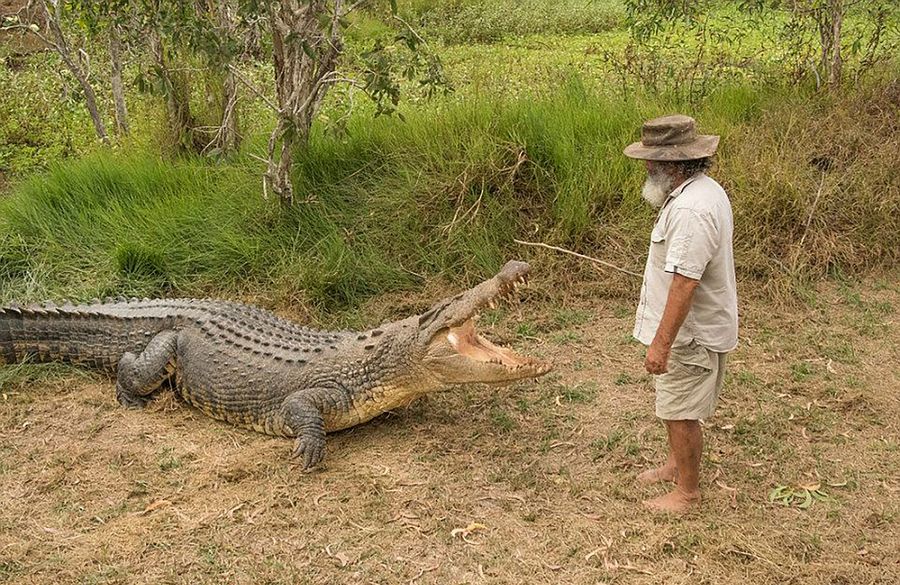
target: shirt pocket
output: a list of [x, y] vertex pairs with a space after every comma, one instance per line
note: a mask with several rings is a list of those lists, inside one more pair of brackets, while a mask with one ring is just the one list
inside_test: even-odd
[[656, 268], [663, 269], [665, 265], [667, 250], [665, 232], [658, 223], [653, 229], [650, 236], [651, 243], [649, 255], [650, 265]]

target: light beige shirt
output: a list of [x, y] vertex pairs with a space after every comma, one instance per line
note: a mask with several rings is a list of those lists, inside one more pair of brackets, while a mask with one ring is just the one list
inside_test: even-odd
[[700, 282], [694, 293], [690, 310], [677, 335], [674, 346], [688, 345], [694, 340], [711, 351], [728, 352], [737, 347], [738, 335], [737, 295], [733, 255], [733, 217], [729, 200], [721, 185], [701, 172], [684, 182], [669, 195], [659, 213], [651, 234], [651, 241], [633, 336], [645, 345], [650, 345], [657, 331], [667, 300], [674, 272]]

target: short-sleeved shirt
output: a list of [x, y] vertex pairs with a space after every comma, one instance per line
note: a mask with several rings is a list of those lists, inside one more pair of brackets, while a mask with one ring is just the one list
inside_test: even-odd
[[700, 281], [694, 293], [690, 310], [672, 346], [683, 346], [695, 341], [713, 352], [729, 352], [737, 346], [738, 338], [737, 294], [733, 255], [733, 216], [728, 196], [718, 182], [700, 172], [683, 183], [669, 195], [659, 213], [653, 228], [633, 336], [645, 345], [650, 345], [657, 332], [666, 304], [674, 273]]

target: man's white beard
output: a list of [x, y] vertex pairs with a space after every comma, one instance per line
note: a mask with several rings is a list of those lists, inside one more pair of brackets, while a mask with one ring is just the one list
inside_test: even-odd
[[661, 169], [648, 175], [642, 189], [642, 197], [655, 208], [661, 208], [672, 189], [672, 178]]

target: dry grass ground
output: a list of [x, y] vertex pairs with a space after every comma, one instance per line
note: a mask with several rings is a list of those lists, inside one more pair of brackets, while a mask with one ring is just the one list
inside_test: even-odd
[[[895, 276], [859, 287], [825, 284], [808, 308], [778, 309], [757, 300], [743, 303], [742, 344], [734, 355], [719, 413], [707, 423], [702, 510], [682, 519], [645, 514], [639, 502], [663, 488], [634, 488], [634, 474], [664, 456], [663, 434], [652, 414], [650, 379], [641, 372], [642, 348], [629, 341], [632, 306], [621, 300], [552, 304], [540, 300], [541, 282], [514, 318], [501, 319], [491, 333], [531, 353], [554, 357], [559, 368], [545, 379], [500, 390], [476, 387], [433, 396], [406, 409], [330, 438], [326, 468], [307, 475], [288, 465], [289, 442], [229, 427], [165, 396], [146, 411], [123, 410], [116, 404], [110, 382], [67, 371], [34, 379], [32, 370], [6, 376], [0, 410], [0, 583], [615, 583], [894, 584], [900, 582], [900, 329], [897, 325], [900, 290]], [[812, 489], [814, 483], [829, 496], [805, 509], [768, 502], [769, 491], [780, 485]]]

